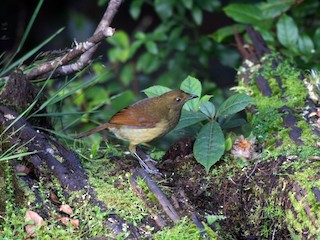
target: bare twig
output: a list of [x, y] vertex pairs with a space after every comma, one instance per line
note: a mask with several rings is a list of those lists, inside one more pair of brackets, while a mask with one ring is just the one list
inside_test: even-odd
[[194, 223], [198, 228], [200, 230], [200, 234], [203, 239], [210, 240], [210, 238], [206, 232], [206, 231], [203, 224], [202, 223], [198, 218], [196, 214], [197, 213], [192, 213], [191, 218]]
[[159, 202], [162, 207], [164, 211], [170, 218], [173, 222], [176, 222], [180, 220], [180, 217], [176, 211], [173, 206], [159, 187], [146, 172], [144, 169], [138, 169], [140, 170], [136, 170], [133, 174], [133, 176], [140, 176], [146, 183], [149, 189], [155, 196]]
[[163, 218], [162, 218], [153, 211], [148, 205], [145, 201], [145, 197], [143, 196], [144, 194], [142, 190], [138, 185], [135, 176], [131, 176], [130, 179], [130, 183], [132, 188], [136, 193], [140, 199], [144, 202], [145, 202], [145, 206], [157, 224], [161, 229], [167, 225]]
[[[97, 49], [100, 42], [104, 39], [113, 35], [114, 33], [114, 29], [109, 27], [109, 26], [117, 11], [121, 3], [121, 0], [110, 0], [110, 1], [106, 10], [103, 17], [97, 27], [92, 37], [89, 38], [86, 42], [78, 44], [75, 48], [70, 50], [67, 54], [52, 61], [43, 64], [35, 68], [26, 75], [26, 79], [30, 80], [35, 79], [41, 77], [45, 77], [49, 72], [54, 70], [54, 72], [51, 76], [51, 78], [55, 78], [72, 74], [85, 68], [89, 64], [91, 60], [93, 55]], [[80, 58], [75, 63], [69, 63], [75, 59], [80, 56]]]

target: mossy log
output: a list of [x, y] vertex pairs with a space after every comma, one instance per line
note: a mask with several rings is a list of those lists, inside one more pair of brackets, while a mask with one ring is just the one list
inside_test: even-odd
[[212, 167], [209, 175], [205, 172], [204, 168], [191, 157], [192, 141], [188, 139], [182, 139], [169, 149], [159, 167], [162, 173], [171, 177], [166, 185], [170, 186], [173, 193], [171, 198], [178, 199], [179, 212], [199, 212], [200, 220], [204, 222], [210, 218], [219, 219], [212, 223], [207, 222], [214, 231], [218, 233], [221, 239], [320, 239], [320, 154], [319, 143], [320, 127], [319, 100], [310, 101], [310, 93], [306, 86], [310, 79], [298, 68], [294, 64], [278, 54], [272, 53], [258, 33], [249, 28], [248, 33], [254, 45], [247, 44], [238, 34], [236, 38], [238, 48], [243, 57], [243, 65], [239, 68], [237, 77], [238, 85], [233, 89], [248, 94], [253, 98], [253, 104], [246, 109], [247, 118], [252, 128], [252, 134], [246, 139], [242, 136], [237, 139], [231, 151], [226, 153], [220, 161]]
[[[271, 239], [281, 239], [298, 237], [298, 239], [315, 239], [320, 237], [320, 203], [319, 198], [320, 180], [319, 117], [319, 101], [311, 101], [306, 84], [310, 83], [307, 76], [291, 62], [284, 57], [271, 53], [259, 33], [248, 27], [247, 31], [253, 43], [252, 45], [248, 45], [236, 34], [237, 46], [243, 57], [243, 63], [238, 72], [239, 85], [237, 89], [245, 92], [253, 97], [254, 103], [252, 107], [247, 109], [248, 119], [253, 129], [253, 134], [262, 147], [262, 152], [251, 159], [251, 166], [250, 175], [244, 177], [242, 173], [233, 181], [241, 186], [238, 193], [229, 195], [240, 205], [236, 227], [240, 236], [265, 237]], [[233, 210], [238, 205], [234, 203]]]
[[[44, 218], [50, 217], [50, 209], [56, 208], [56, 201], [57, 191], [61, 192], [65, 199], [71, 199], [73, 207], [77, 207], [87, 205], [89, 212], [95, 206], [99, 206], [102, 211], [110, 211], [104, 204], [98, 200], [93, 188], [89, 185], [87, 176], [76, 153], [57, 141], [53, 136], [45, 132], [37, 130], [37, 127], [52, 127], [47, 118], [31, 118], [26, 121], [26, 116], [43, 104], [40, 97], [34, 105], [35, 98], [38, 93], [38, 88], [28, 81], [22, 72], [17, 70], [8, 77], [0, 93], [0, 139], [1, 147], [0, 151], [2, 156], [12, 156], [16, 154], [27, 152], [32, 153], [19, 159], [12, 159], [0, 162], [0, 179], [4, 182], [7, 177], [5, 173], [9, 174], [10, 182], [14, 188], [9, 196], [3, 194], [0, 200], [1, 203], [5, 203], [9, 197], [14, 198], [19, 207], [43, 206], [43, 208], [39, 214]], [[120, 217], [114, 214], [110, 214], [106, 220], [105, 225], [113, 235], [123, 234], [124, 225], [127, 225]], [[133, 239], [139, 238], [138, 232], [131, 224], [126, 235]], [[28, 172], [19, 177], [18, 166], [23, 165]], [[0, 188], [1, 192], [6, 193], [6, 184], [0, 184]], [[21, 114], [32, 104], [34, 104], [28, 114]], [[0, 204], [0, 212], [3, 213], [6, 211], [4, 204]], [[33, 186], [38, 186], [43, 185], [41, 190]], [[32, 198], [26, 196], [33, 196]], [[45, 194], [41, 193], [42, 190]]]

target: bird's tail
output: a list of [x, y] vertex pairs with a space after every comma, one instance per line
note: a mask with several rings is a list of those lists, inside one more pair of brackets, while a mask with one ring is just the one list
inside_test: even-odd
[[100, 125], [95, 128], [92, 129], [85, 132], [79, 134], [74, 137], [76, 138], [80, 138], [85, 137], [97, 132], [101, 131], [110, 127], [110, 123], [107, 123]]

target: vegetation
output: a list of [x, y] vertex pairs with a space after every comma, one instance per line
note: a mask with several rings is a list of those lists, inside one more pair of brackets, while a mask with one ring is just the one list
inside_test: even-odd
[[[117, 30], [112, 37], [104, 37], [108, 47], [104, 54], [106, 58], [94, 58], [85, 68], [63, 77], [55, 76], [63, 59], [50, 72], [28, 79], [29, 74], [41, 64], [71, 51], [38, 53], [65, 30], [61, 28], [30, 50], [24, 47], [44, 1], [40, 0], [14, 53], [10, 56], [2, 52], [0, 56], [0, 104], [16, 111], [18, 115], [2, 114], [0, 140], [0, 220], [0, 239], [84, 239], [104, 237], [114, 237], [113, 230], [121, 228], [118, 239], [132, 238], [133, 229], [137, 229], [143, 238], [166, 239], [195, 239], [208, 236], [212, 239], [237, 239], [246, 237], [271, 238], [319, 238], [319, 164], [319, 137], [316, 133], [319, 126], [319, 79], [320, 28], [319, 19], [320, 3], [316, 0], [301, 1], [289, 0], [285, 1], [269, 0], [258, 2], [248, 1], [226, 4], [220, 0], [187, 0], [183, 1], [135, 0], [128, 2], [128, 13], [139, 26], [133, 33], [130, 29]], [[164, 177], [157, 182], [181, 215], [178, 221], [165, 217], [156, 197], [144, 180], [133, 178], [135, 163], [113, 136], [107, 141], [100, 134], [93, 135], [84, 141], [74, 140], [73, 135], [105, 122], [116, 112], [141, 98], [140, 91], [149, 97], [157, 96], [173, 88], [179, 88], [200, 97], [185, 104], [179, 124], [168, 136], [146, 147], [155, 158]], [[26, 127], [33, 128], [50, 143], [45, 150], [47, 155], [52, 154], [62, 165], [66, 161], [56, 152], [62, 145], [65, 152], [70, 148], [81, 157], [81, 163], [88, 186], [70, 191], [53, 172], [54, 167], [42, 163], [40, 168], [35, 166], [39, 143], [30, 148], [37, 135], [24, 142]], [[237, 85], [230, 89], [222, 89], [216, 82], [218, 78], [215, 61], [235, 74], [233, 69], [237, 69]], [[230, 17], [235, 22], [209, 33], [202, 30], [208, 20], [215, 21], [216, 14]], [[9, 96], [3, 94], [13, 79], [24, 82], [16, 90], [27, 88], [25, 98], [19, 104], [13, 100], [19, 99], [13, 90]], [[248, 25], [259, 32], [268, 45], [267, 54], [253, 56], [251, 50], [259, 55], [257, 40], [248, 29]], [[156, 24], [143, 26], [143, 13], [146, 8], [151, 10]], [[121, 227], [106, 223], [115, 216]], [[229, 46], [233, 41], [235, 35], [239, 52]], [[162, 225], [155, 221], [162, 217], [167, 224]], [[27, 120], [20, 127], [14, 128], [20, 120]], [[100, 6], [106, 6], [106, 0], [98, 0]], [[266, 81], [264, 86], [258, 84], [259, 79]], [[25, 76], [21, 79], [14, 78], [15, 74]], [[240, 65], [240, 54], [246, 60]], [[68, 210], [62, 210], [62, 206], [69, 206]], [[269, 93], [262, 91], [266, 85]]]

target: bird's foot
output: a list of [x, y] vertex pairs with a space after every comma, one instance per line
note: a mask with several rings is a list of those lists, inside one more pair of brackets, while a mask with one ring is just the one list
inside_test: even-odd
[[158, 175], [162, 175], [162, 174], [158, 169], [153, 166], [152, 170], [147, 164], [145, 161], [139, 159], [139, 162], [142, 168], [144, 168], [146, 172], [150, 173], [148, 174]]
[[156, 175], [162, 175], [158, 169], [153, 165], [156, 163], [158, 163], [152, 159], [152, 158], [145, 154], [145, 159], [143, 159], [136, 153], [134, 153], [135, 157], [138, 159], [141, 166], [141, 167], [145, 169], [148, 173]]
[[144, 162], [150, 162], [154, 164], [155, 166], [158, 162], [154, 160], [148, 155], [146, 155], [146, 159], [145, 157]]

